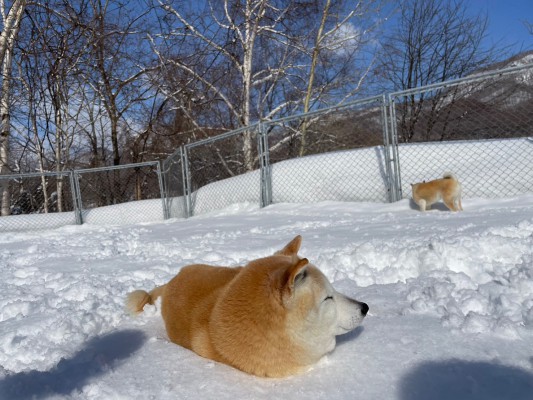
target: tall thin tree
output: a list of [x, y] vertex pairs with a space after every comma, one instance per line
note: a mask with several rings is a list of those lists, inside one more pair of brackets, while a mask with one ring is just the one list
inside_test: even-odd
[[[10, 98], [11, 94], [12, 66], [13, 52], [17, 37], [20, 27], [20, 23], [27, 4], [27, 0], [14, 0], [8, 12], [6, 13], [4, 0], [1, 0], [0, 4], [2, 20], [2, 31], [0, 35], [0, 66], [2, 77], [0, 99], [0, 174], [6, 174], [9, 170], [9, 142], [11, 122]], [[0, 201], [0, 215], [10, 215], [10, 194], [6, 179], [5, 179], [0, 187], [1, 192]]]

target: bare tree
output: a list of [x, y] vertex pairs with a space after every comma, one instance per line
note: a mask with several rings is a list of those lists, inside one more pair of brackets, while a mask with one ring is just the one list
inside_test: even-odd
[[[313, 101], [319, 101], [322, 94], [327, 91], [327, 86], [346, 85], [347, 90], [337, 100], [339, 105], [358, 91], [373, 66], [374, 60], [371, 56], [366, 65], [360, 65], [359, 74], [354, 76], [355, 80], [348, 81], [340, 74], [332, 74], [333, 79], [321, 79], [321, 85], [315, 87], [315, 81], [319, 64], [326, 62], [322, 70], [327, 70], [333, 59], [335, 63], [353, 67], [357, 66], [356, 58], [362, 51], [371, 37], [368, 33], [376, 29], [380, 23], [379, 19], [375, 19], [373, 23], [361, 23], [362, 19], [369, 15], [379, 6], [379, 2], [349, 2], [347, 6], [343, 1], [334, 2], [326, 0], [323, 6], [321, 19], [317, 29], [311, 29], [311, 33], [316, 31], [314, 42], [308, 51], [311, 59], [307, 81], [307, 86], [303, 102], [303, 113], [310, 111]], [[304, 119], [299, 130], [301, 133], [299, 155], [305, 155], [307, 145], [306, 140], [306, 132], [309, 125], [312, 121], [308, 119]]]
[[[487, 28], [487, 15], [470, 16], [466, 10], [466, 3], [462, 0], [407, 0], [400, 3], [398, 21], [397, 25], [384, 42], [379, 71], [387, 83], [386, 89], [396, 91], [415, 88], [424, 85], [446, 81], [450, 79], [462, 77], [489, 64], [495, 60], [494, 48], [482, 47]], [[420, 114], [428, 101], [432, 116], [427, 119], [426, 138], [430, 134], [434, 120], [446, 96], [446, 103], [454, 101], [456, 93], [441, 90], [433, 92], [431, 98], [426, 99], [424, 94], [413, 93], [404, 97], [400, 105], [400, 117], [401, 140], [407, 142], [415, 139], [415, 127], [419, 121]]]
[[[192, 66], [185, 56], [168, 58], [155, 48], [163, 63], [170, 62], [190, 77], [191, 81], [201, 86], [223, 103], [230, 114], [230, 121], [237, 121], [240, 126], [250, 126], [252, 108], [251, 97], [253, 81], [253, 72], [252, 68], [258, 36], [278, 31], [277, 25], [287, 8], [277, 9], [267, 0], [247, 0], [242, 3], [228, 0], [219, 3], [209, 3], [210, 15], [201, 15], [202, 19], [199, 24], [193, 17], [187, 18], [183, 11], [160, 1], [161, 7], [170, 15], [175, 17], [178, 26], [166, 35], [167, 40], [174, 36], [191, 41], [193, 45], [192, 50], [205, 48], [202, 53], [203, 59], [211, 64], [211, 70], [206, 74], [204, 63], [198, 62]], [[253, 160], [251, 132], [245, 132], [243, 144], [245, 170], [253, 169]], [[223, 62], [217, 62], [217, 58], [223, 59]], [[176, 93], [167, 93], [175, 97]], [[212, 20], [213, 27], [208, 26]]]
[[[0, 65], [2, 77], [0, 100], [0, 174], [6, 174], [9, 169], [9, 143], [11, 120], [11, 112], [10, 107], [11, 103], [12, 67], [13, 51], [20, 26], [20, 22], [27, 4], [27, 0], [14, 0], [10, 9], [6, 15], [5, 2], [1, 0], [0, 4], [2, 19], [2, 31], [0, 35]], [[10, 194], [6, 183], [1, 189], [0, 203], [0, 215], [10, 215]]]
[[[166, 14], [162, 20], [169, 24], [168, 29], [152, 37], [154, 48], [163, 68], [171, 67], [179, 71], [183, 84], [179, 87], [162, 87], [163, 91], [196, 125], [206, 136], [216, 131], [215, 127], [230, 129], [249, 126], [253, 120], [269, 119], [315, 107], [319, 104], [338, 103], [353, 95], [368, 70], [369, 59], [356, 59], [361, 44], [369, 40], [374, 22], [366, 22], [362, 15], [378, 7], [379, 1], [353, 2], [321, 0], [302, 1], [262, 0], [242, 0], [204, 1], [189, 7], [181, 3], [179, 7], [160, 0], [160, 4]], [[251, 132], [245, 132], [242, 143], [244, 156], [243, 165], [245, 170], [253, 169], [255, 161]], [[193, 104], [210, 104], [206, 108], [187, 109], [188, 102], [182, 100], [193, 92]]]
[[[19, 39], [20, 43], [17, 60], [19, 73], [18, 79], [22, 84], [19, 95], [24, 97], [19, 106], [19, 119], [15, 125], [18, 132], [16, 138], [17, 142], [26, 142], [21, 147], [26, 152], [34, 152], [38, 170], [42, 172], [54, 170], [60, 172], [74, 167], [75, 150], [80, 144], [79, 129], [83, 107], [82, 94], [86, 85], [79, 78], [80, 65], [87, 57], [87, 51], [84, 39], [84, 26], [77, 23], [83, 11], [83, 2], [74, 4], [80, 7], [77, 11], [72, 3], [36, 4], [28, 10], [27, 21]], [[59, 173], [56, 182], [54, 201], [57, 211], [64, 211], [64, 202], [65, 182]], [[42, 184], [45, 203], [44, 208], [45, 213], [49, 210], [46, 180], [43, 175]], [[21, 124], [27, 129], [20, 129]]]
[[89, 31], [91, 36], [89, 42], [94, 60], [86, 72], [87, 80], [99, 97], [109, 120], [113, 165], [121, 164], [121, 150], [122, 146], [119, 142], [119, 136], [122, 122], [122, 128], [131, 129], [128, 119], [128, 112], [136, 112], [135, 107], [154, 95], [146, 75], [155, 68], [149, 67], [146, 57], [147, 48], [141, 44], [146, 36], [145, 16], [150, 12], [137, 4], [125, 1], [97, 0], [89, 0], [93, 19], [88, 23], [90, 27]]

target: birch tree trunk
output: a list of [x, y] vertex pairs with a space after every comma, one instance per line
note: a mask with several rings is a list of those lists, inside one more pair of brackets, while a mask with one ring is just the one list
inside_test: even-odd
[[[329, 13], [329, 8], [332, 0], [327, 0], [323, 12], [319, 28], [317, 34], [312, 54], [311, 65], [308, 83], [304, 104], [303, 112], [307, 113], [309, 110], [310, 101], [313, 93], [313, 87], [317, 62], [323, 38], [323, 32], [327, 17]], [[301, 139], [299, 153], [300, 157], [304, 155], [306, 148], [306, 135], [308, 122], [307, 119], [303, 121], [301, 129]]]
[[[56, 144], [55, 148], [56, 166], [56, 171], [61, 172], [64, 167], [63, 163], [64, 159], [63, 157], [64, 147], [64, 139], [65, 135], [63, 131], [63, 120], [61, 111], [62, 105], [61, 101], [57, 100], [60, 98], [58, 84], [53, 84], [56, 86], [54, 96], [53, 94], [54, 102], [55, 125], [56, 129]], [[63, 212], [63, 200], [62, 196], [63, 190], [63, 177], [59, 173], [56, 178], [57, 204], [57, 212]]]
[[1, 9], [3, 30], [0, 34], [0, 62], [3, 62], [6, 53], [8, 49], [13, 49], [15, 37], [17, 37], [21, 19], [27, 4], [27, 0], [14, 0], [11, 8], [6, 17], [5, 12], [5, 4], [4, 0], [0, 0], [0, 5]]
[[[242, 66], [243, 90], [242, 101], [243, 105], [242, 110], [242, 126], [250, 126], [251, 102], [252, 74], [252, 64], [254, 52], [254, 46], [257, 35], [258, 26], [261, 18], [264, 14], [265, 4], [266, 0], [262, 0], [258, 3], [251, 0], [246, 1], [245, 22], [245, 28], [243, 46], [243, 62]], [[254, 169], [253, 143], [252, 132], [248, 130], [243, 135], [243, 147], [245, 170], [250, 171]], [[256, 16], [254, 20], [254, 12]]]
[[[3, 30], [0, 35], [0, 59], [2, 74], [2, 92], [0, 98], [0, 174], [7, 174], [9, 170], [9, 147], [10, 125], [10, 107], [11, 79], [13, 50], [20, 26], [20, 22], [26, 6], [26, 0], [15, 0], [6, 17], [4, 9], [5, 5], [3, 0], [0, 3], [2, 15]], [[10, 193], [7, 180], [2, 181], [0, 215], [10, 215]]]
[[[9, 147], [10, 125], [10, 86], [11, 82], [9, 78], [11, 76], [12, 56], [12, 51], [9, 47], [4, 53], [4, 58], [2, 66], [2, 90], [0, 100], [0, 170], [0, 174], [4, 175], [9, 173], [9, 168], [8, 164], [9, 160]], [[3, 187], [2, 191], [0, 216], [10, 215], [10, 199], [11, 195], [8, 184], [9, 180], [2, 180]]]

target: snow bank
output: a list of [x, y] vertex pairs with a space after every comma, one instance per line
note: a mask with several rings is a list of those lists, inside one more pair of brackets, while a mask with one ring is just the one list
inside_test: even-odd
[[0, 217], [0, 232], [17, 231], [27, 231], [35, 229], [41, 229], [46, 228], [50, 229], [72, 224], [76, 224], [76, 217], [74, 212], [63, 212], [61, 213], [46, 213], [40, 214], [18, 215], [4, 216]]
[[84, 223], [100, 225], [119, 225], [146, 222], [154, 222], [164, 220], [163, 204], [163, 200], [159, 199], [151, 199], [147, 200], [141, 200], [128, 202], [115, 205], [100, 207], [82, 211]]
[[477, 141], [462, 141], [404, 144], [399, 146], [399, 155], [401, 171], [402, 190], [405, 198], [411, 196], [410, 183], [440, 178], [446, 172], [454, 172], [463, 185], [463, 198], [496, 198], [511, 197], [533, 192], [533, 169], [529, 167], [533, 158], [533, 138], [528, 138], [500, 139]]

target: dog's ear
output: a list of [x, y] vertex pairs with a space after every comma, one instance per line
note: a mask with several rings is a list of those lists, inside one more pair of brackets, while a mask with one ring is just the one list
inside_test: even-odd
[[285, 295], [291, 296], [295, 289], [298, 285], [304, 282], [307, 277], [307, 267], [309, 263], [308, 259], [304, 258], [296, 261], [296, 263], [288, 268], [287, 269], [284, 274], [283, 283], [283, 290]]
[[299, 235], [293, 239], [281, 250], [274, 254], [291, 256], [297, 255], [301, 245], [302, 237]]

